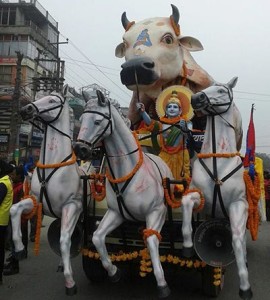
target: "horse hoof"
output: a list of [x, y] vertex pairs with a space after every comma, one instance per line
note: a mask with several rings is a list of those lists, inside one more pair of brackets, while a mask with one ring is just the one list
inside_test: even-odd
[[24, 249], [18, 252], [15, 252], [14, 255], [15, 259], [20, 260], [22, 260], [26, 258], [27, 256], [27, 252], [25, 248]]
[[119, 282], [119, 281], [121, 277], [121, 272], [117, 267], [117, 271], [116, 272], [113, 276], [109, 276], [110, 281], [113, 283]]
[[169, 287], [168, 286], [168, 285], [164, 286], [160, 286], [156, 287], [158, 288], [158, 298], [165, 298], [169, 296], [171, 292]]
[[55, 272], [62, 272], [60, 273], [64, 272], [64, 267], [62, 265], [58, 265], [57, 271]]
[[76, 294], [77, 294], [77, 288], [76, 283], [74, 286], [70, 288], [66, 287], [66, 295], [68, 296], [72, 296]]
[[248, 300], [252, 299], [253, 295], [253, 293], [250, 287], [248, 290], [241, 290], [240, 288], [239, 293], [239, 295], [242, 299], [247, 300]]
[[182, 255], [186, 258], [190, 258], [194, 256], [195, 255], [195, 251], [193, 246], [191, 247], [183, 247], [182, 250]]

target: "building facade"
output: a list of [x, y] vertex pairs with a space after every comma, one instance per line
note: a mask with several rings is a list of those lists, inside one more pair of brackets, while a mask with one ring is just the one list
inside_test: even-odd
[[[38, 155], [38, 149], [43, 135], [37, 129], [31, 130], [30, 126], [21, 122], [18, 112], [19, 108], [29, 102], [34, 101], [36, 92], [45, 88], [48, 89], [46, 79], [51, 78], [49, 89], [54, 89], [59, 83], [60, 73], [63, 74], [58, 53], [59, 37], [58, 24], [45, 8], [37, 0], [0, 0], [0, 158], [11, 159], [19, 155], [24, 157], [30, 140], [32, 149], [34, 155]], [[19, 54], [22, 58], [21, 63], [18, 64], [19, 58]]]

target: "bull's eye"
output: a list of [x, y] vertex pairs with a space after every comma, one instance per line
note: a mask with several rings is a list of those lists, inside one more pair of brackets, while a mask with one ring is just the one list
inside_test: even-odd
[[171, 34], [167, 34], [163, 36], [162, 41], [163, 42], [167, 44], [173, 44], [174, 40], [172, 35]]

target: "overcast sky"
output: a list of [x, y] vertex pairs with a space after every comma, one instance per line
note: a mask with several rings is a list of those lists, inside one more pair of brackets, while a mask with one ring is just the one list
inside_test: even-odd
[[64, 41], [68, 37], [69, 43], [60, 46], [60, 54], [62, 59], [66, 61], [66, 82], [77, 89], [95, 83], [103, 86], [111, 92], [111, 97], [116, 99], [124, 106], [128, 106], [131, 93], [120, 81], [120, 70], [124, 59], [116, 58], [114, 54], [115, 47], [122, 41], [124, 30], [121, 24], [121, 15], [125, 10], [130, 21], [138, 21], [151, 17], [162, 17], [171, 15], [171, 3], [179, 7], [181, 31], [183, 35], [190, 35], [199, 39], [205, 48], [202, 52], [191, 53], [196, 61], [216, 80], [220, 82], [228, 82], [234, 75], [239, 77], [237, 85], [234, 90], [234, 100], [241, 112], [243, 119], [244, 137], [242, 151], [243, 155], [246, 142], [245, 138], [249, 120], [251, 105], [255, 103], [255, 110], [254, 118], [256, 133], [256, 152], [266, 153], [270, 154], [270, 124], [269, 120], [270, 106], [270, 16], [270, 0], [185, 0], [172, 2], [167, 0], [138, 0], [134, 1], [120, 0], [109, 1], [93, 0], [38, 0], [58, 23], [60, 34], [60, 41]]

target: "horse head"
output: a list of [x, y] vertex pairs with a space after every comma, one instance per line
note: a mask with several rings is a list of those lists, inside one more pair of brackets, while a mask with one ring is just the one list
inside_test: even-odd
[[86, 102], [85, 108], [80, 120], [81, 120], [81, 125], [77, 140], [74, 146], [75, 153], [79, 158], [84, 160], [88, 159], [92, 156], [93, 148], [97, 146], [104, 138], [112, 133], [112, 127], [113, 125], [111, 117], [111, 105], [109, 100], [105, 98], [103, 94], [97, 89], [97, 98], [91, 98], [85, 93], [82, 94]]
[[191, 96], [191, 103], [194, 110], [205, 115], [219, 115], [227, 111], [230, 107], [232, 103], [233, 99], [233, 94], [232, 90], [235, 86], [237, 82], [238, 78], [234, 77], [226, 84], [221, 84], [217, 83]]
[[23, 120], [31, 120], [35, 119], [44, 123], [51, 123], [57, 119], [61, 113], [64, 105], [65, 104], [66, 94], [69, 86], [65, 86], [63, 92], [64, 93], [53, 92], [49, 95], [41, 98], [21, 108], [21, 109], [20, 113]]

